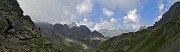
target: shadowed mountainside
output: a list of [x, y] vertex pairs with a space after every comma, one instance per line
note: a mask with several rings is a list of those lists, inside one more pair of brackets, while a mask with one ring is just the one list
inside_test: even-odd
[[26, 16], [23, 15], [23, 11], [22, 10], [19, 6], [18, 2], [15, 0], [0, 0], [0, 51], [3, 52], [15, 52], [13, 51], [20, 52], [55, 52], [55, 49], [53, 48], [51, 43], [49, 43], [48, 39], [42, 36], [42, 35], [36, 27], [34, 23], [29, 16], [26, 15]]
[[82, 25], [78, 27], [76, 24], [76, 23], [73, 22], [73, 23], [69, 25], [65, 24], [54, 24], [54, 25], [44, 22], [39, 22], [35, 24], [40, 28], [40, 29], [43, 34], [48, 37], [51, 38], [51, 39], [54, 44], [52, 45], [56, 45], [56, 48], [63, 52], [96, 52], [98, 49], [101, 42], [104, 41], [105, 38], [104, 37], [102, 34], [96, 31], [91, 32], [91, 30], [87, 27], [84, 25]]
[[101, 51], [102, 52], [179, 52], [180, 50], [179, 46], [180, 40], [180, 2], [176, 2], [164, 15], [163, 13], [163, 16], [161, 20], [155, 23], [156, 24], [152, 26], [147, 29], [144, 29], [140, 31], [135, 32], [125, 33], [119, 36], [114, 37], [102, 43], [100, 47]]

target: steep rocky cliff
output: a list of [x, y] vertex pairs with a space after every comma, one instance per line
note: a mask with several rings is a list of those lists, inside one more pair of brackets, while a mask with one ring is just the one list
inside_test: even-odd
[[0, 0], [0, 51], [3, 52], [41, 52], [39, 51], [46, 52], [54, 52], [55, 50], [54, 48], [53, 50], [52, 44], [44, 37], [42, 35], [36, 27], [34, 23], [28, 15], [25, 15], [24, 17], [22, 9], [19, 6], [18, 2], [15, 0]]

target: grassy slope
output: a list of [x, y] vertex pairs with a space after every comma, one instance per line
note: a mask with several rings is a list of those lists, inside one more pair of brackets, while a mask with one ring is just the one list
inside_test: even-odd
[[101, 51], [104, 52], [128, 52], [126, 51], [133, 52], [156, 52], [161, 48], [164, 46], [172, 44], [170, 43], [174, 41], [180, 36], [179, 32], [180, 34], [180, 17], [176, 17], [176, 18], [171, 19], [163, 24], [158, 28], [154, 30], [148, 30], [148, 29], [132, 33], [129, 33], [123, 34], [120, 36], [115, 37], [105, 42], [103, 42], [103, 44], [101, 46]]

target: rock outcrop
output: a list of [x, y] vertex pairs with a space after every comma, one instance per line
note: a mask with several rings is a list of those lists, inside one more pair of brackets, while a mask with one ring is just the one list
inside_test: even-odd
[[52, 46], [51, 44], [46, 44], [44, 43], [49, 41], [44, 37], [42, 35], [36, 27], [34, 23], [28, 15], [24, 16], [23, 13], [23, 11], [19, 6], [18, 2], [15, 0], [0, 0], [0, 51], [3, 52], [42, 52], [40, 51], [45, 52], [54, 52], [55, 50]]
[[73, 23], [69, 24], [69, 28], [78, 27], [76, 23], [75, 22], [71, 22]]

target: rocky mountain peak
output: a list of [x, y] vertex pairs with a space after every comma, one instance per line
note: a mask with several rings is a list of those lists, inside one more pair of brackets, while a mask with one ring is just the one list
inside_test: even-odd
[[138, 31], [140, 31], [147, 28], [146, 26], [141, 26]]
[[101, 34], [102, 36], [102, 34], [95, 30], [96, 31], [94, 31], [91, 33], [97, 34]]
[[71, 22], [73, 23], [69, 24], [69, 28], [78, 27], [76, 23], [75, 22]]
[[84, 25], [80, 25], [80, 27], [78, 28], [89, 29], [88, 27]]

